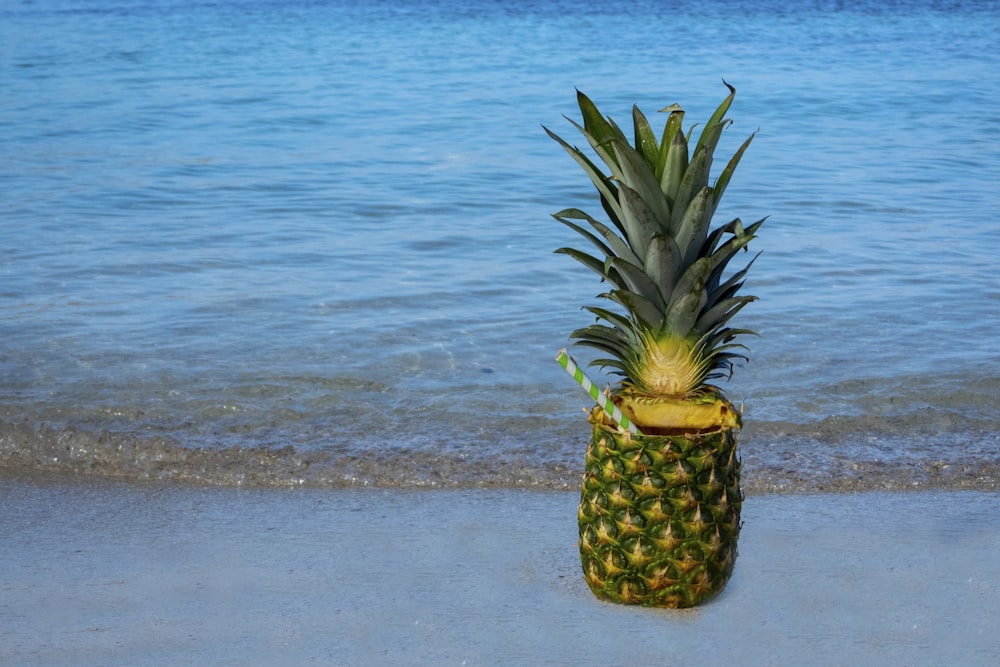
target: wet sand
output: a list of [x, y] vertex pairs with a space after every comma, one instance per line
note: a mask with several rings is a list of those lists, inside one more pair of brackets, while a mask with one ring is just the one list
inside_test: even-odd
[[594, 600], [580, 577], [576, 548], [576, 494], [528, 491], [252, 490], [0, 479], [0, 665], [411, 665], [724, 664], [747, 665], [992, 665], [1000, 658], [1000, 525], [995, 492], [945, 491], [748, 497], [744, 507], [745, 522], [735, 576], [723, 595], [699, 609], [675, 611], [616, 606]]

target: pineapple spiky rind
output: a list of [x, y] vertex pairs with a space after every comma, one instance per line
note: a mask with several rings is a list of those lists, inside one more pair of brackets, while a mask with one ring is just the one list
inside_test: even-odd
[[730, 578], [736, 561], [741, 512], [740, 467], [733, 430], [724, 427], [707, 433], [669, 436], [637, 436], [615, 426], [598, 406], [589, 415], [594, 431], [586, 453], [586, 465], [579, 509], [580, 551], [585, 579], [596, 597], [618, 603], [679, 608], [694, 606], [721, 592]]

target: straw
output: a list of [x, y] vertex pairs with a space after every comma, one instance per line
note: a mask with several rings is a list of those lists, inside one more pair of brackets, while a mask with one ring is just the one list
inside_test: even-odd
[[609, 416], [623, 428], [640, 436], [641, 433], [627, 418], [613, 402], [610, 398], [602, 394], [594, 383], [585, 375], [565, 349], [561, 349], [556, 356], [556, 360]]

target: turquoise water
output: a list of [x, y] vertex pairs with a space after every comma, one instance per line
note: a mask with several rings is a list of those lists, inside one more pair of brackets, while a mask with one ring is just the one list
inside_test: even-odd
[[731, 153], [750, 132], [759, 131], [728, 190], [716, 222], [770, 216], [751, 249], [764, 251], [750, 273], [746, 291], [760, 297], [734, 323], [757, 330], [750, 360], [725, 387], [746, 412], [743, 449], [749, 485], [762, 489], [996, 484], [1000, 465], [998, 437], [1000, 281], [996, 274], [1000, 165], [999, 3], [943, 3], [633, 3], [625, 10], [594, 2], [245, 2], [44, 0], [3, 4], [0, 19], [0, 464], [9, 467], [218, 483], [574, 486], [582, 466], [587, 398], [552, 360], [570, 331], [590, 321], [579, 309], [603, 289], [591, 274], [553, 250], [577, 239], [548, 215], [570, 205], [599, 212], [585, 177], [542, 129], [542, 124], [572, 139], [576, 87], [625, 124], [633, 102], [648, 113], [679, 101], [691, 123], [704, 122], [724, 95], [723, 77], [738, 89], [720, 153]]

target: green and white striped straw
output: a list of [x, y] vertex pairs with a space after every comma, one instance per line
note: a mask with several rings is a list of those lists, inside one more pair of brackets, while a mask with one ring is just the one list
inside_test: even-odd
[[612, 401], [609, 397], [603, 395], [598, 388], [583, 372], [565, 349], [561, 349], [556, 356], [555, 359], [609, 416], [622, 427], [640, 436], [640, 431], [635, 427]]

